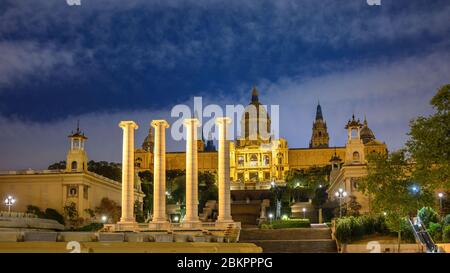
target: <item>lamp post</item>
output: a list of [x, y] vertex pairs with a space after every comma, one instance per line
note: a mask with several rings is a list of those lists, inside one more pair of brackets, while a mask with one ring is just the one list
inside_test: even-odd
[[103, 223], [107, 223], [108, 219], [109, 218], [105, 215], [104, 214], [101, 218], [101, 220]]
[[342, 201], [347, 195], [347, 193], [341, 188], [340, 187], [336, 193], [335, 191], [335, 196], [339, 199], [340, 215], [340, 219], [342, 216]]
[[307, 212], [306, 208], [302, 208], [304, 219], [306, 219], [306, 210]]
[[9, 195], [4, 201], [5, 204], [8, 208], [8, 213], [12, 212], [11, 211], [11, 206], [13, 206], [15, 204], [16, 200], [15, 198]]
[[272, 223], [273, 215], [272, 213], [269, 213], [268, 217], [269, 216], [270, 223]]
[[440, 211], [442, 215], [443, 213], [443, 203], [444, 193], [440, 192], [438, 194], [440, 206]]

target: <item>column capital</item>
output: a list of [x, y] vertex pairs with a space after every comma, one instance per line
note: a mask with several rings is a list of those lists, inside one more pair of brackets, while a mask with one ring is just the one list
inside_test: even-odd
[[225, 124], [230, 124], [231, 122], [231, 118], [227, 117], [218, 117], [215, 119], [215, 123], [218, 125]]
[[165, 120], [154, 120], [151, 122], [151, 126], [155, 128], [160, 127], [158, 126], [163, 126], [164, 128], [168, 128], [170, 127], [169, 123]]
[[183, 120], [183, 125], [187, 126], [192, 125], [196, 126], [197, 127], [199, 126], [200, 122], [197, 118], [188, 118]]
[[135, 129], [137, 129], [140, 127], [133, 121], [122, 121], [119, 123], [119, 127], [124, 128], [129, 127], [129, 126]]

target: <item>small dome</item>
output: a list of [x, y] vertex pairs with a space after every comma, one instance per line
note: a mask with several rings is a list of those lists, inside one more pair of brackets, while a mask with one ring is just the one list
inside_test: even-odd
[[365, 144], [375, 139], [375, 136], [371, 129], [368, 126], [366, 118], [365, 118], [363, 127], [362, 128], [360, 132], [360, 137], [363, 141], [364, 145]]

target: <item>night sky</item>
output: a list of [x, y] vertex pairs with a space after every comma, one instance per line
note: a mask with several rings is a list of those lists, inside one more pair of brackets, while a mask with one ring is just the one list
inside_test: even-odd
[[[280, 135], [287, 139], [290, 147], [308, 147], [316, 105], [320, 101], [330, 136], [330, 145], [344, 146], [346, 136], [344, 125], [353, 113], [362, 120], [366, 114], [371, 129], [379, 140], [386, 142], [390, 150], [401, 148], [407, 138], [409, 120], [417, 116], [433, 113], [428, 102], [440, 86], [450, 82], [450, 4], [448, 0], [423, 1], [405, 0], [381, 0], [381, 6], [368, 6], [365, 0], [254, 0], [137, 1], [101, 0], [81, 0], [81, 6], [68, 6], [65, 0], [0, 0], [0, 170], [35, 168], [46, 168], [50, 163], [64, 159], [68, 146], [67, 136], [76, 126], [77, 119], [89, 138], [86, 146], [89, 158], [96, 160], [121, 161], [121, 130], [117, 125], [120, 120], [134, 119], [140, 126], [136, 136], [136, 146], [140, 145], [148, 131], [150, 120], [160, 118], [170, 119], [170, 108], [179, 103], [192, 104], [193, 96], [202, 96], [204, 103], [225, 104], [246, 104], [250, 101], [252, 85], [257, 86], [262, 104], [280, 105]], [[184, 143], [168, 139], [168, 151], [184, 150]]]

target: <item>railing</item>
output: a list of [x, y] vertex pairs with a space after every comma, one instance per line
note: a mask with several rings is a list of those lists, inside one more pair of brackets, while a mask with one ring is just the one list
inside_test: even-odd
[[8, 171], [0, 171], [0, 175], [12, 175], [29, 174], [41, 174], [58, 173], [62, 173], [65, 171], [63, 170], [37, 170], [30, 169], [26, 170]]
[[13, 212], [4, 211], [0, 211], [0, 217], [15, 218], [37, 218], [37, 215], [30, 213], [21, 212], [17, 212], [11, 211]]

